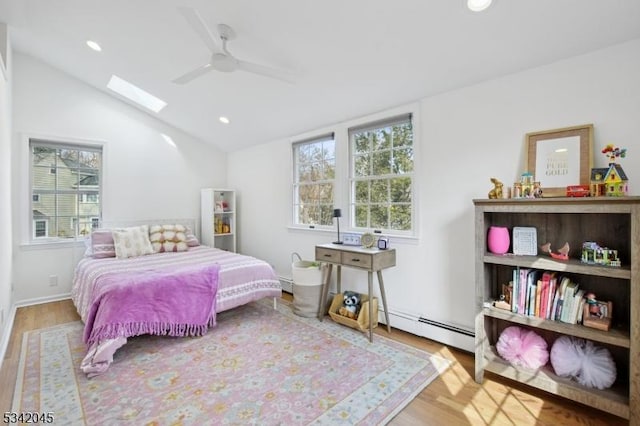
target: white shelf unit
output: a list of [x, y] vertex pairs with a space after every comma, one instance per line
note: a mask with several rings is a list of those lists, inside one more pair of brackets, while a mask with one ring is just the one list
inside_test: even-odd
[[[475, 200], [476, 294], [475, 380], [481, 384], [485, 371], [525, 384], [628, 419], [631, 425], [640, 425], [640, 268], [640, 197], [599, 197], [595, 198], [568, 198], [489, 200]], [[502, 284], [508, 283], [514, 269], [520, 267], [570, 275], [585, 289], [595, 292], [599, 299], [613, 301], [613, 327], [608, 331], [518, 314], [492, 307], [486, 307], [485, 303], [499, 298]], [[502, 330], [511, 325], [515, 325], [534, 330], [546, 340], [550, 348], [556, 338], [565, 334], [589, 340], [610, 350], [616, 363], [617, 379], [611, 388], [603, 390], [587, 388], [572, 380], [557, 376], [550, 364], [536, 371], [512, 366], [497, 354], [496, 344]], [[537, 229], [538, 244], [551, 242], [553, 247], [560, 247], [567, 241], [571, 248], [569, 260], [557, 260], [543, 254], [537, 256], [495, 255], [487, 250], [487, 233], [490, 226], [500, 226], [512, 229], [516, 226], [531, 226]], [[622, 261], [622, 267], [609, 267], [585, 264], [580, 261], [581, 246], [584, 241], [595, 241], [617, 250]]]
[[201, 191], [201, 243], [205, 245], [233, 252], [236, 252], [237, 223], [236, 218], [236, 193], [234, 190], [226, 189], [203, 188]]

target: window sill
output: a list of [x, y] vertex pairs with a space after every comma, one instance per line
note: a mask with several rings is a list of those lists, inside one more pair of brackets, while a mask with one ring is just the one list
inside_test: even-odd
[[35, 242], [28, 242], [19, 244], [20, 249], [25, 251], [38, 250], [63, 249], [67, 248], [71, 248], [84, 247], [85, 245], [84, 240], [74, 240], [70, 241], [57, 241]]
[[[383, 234], [373, 234], [376, 236], [383, 236], [389, 238], [392, 245], [396, 242], [411, 244], [416, 244], [419, 242], [419, 238], [417, 236], [409, 235], [400, 235], [381, 233]], [[287, 229], [291, 231], [314, 232], [320, 232], [330, 234], [337, 236], [337, 229], [317, 228], [313, 228], [298, 226], [288, 225]], [[348, 233], [353, 233], [362, 235], [365, 232], [359, 231], [354, 231], [347, 229], [343, 230], [341, 229], [341, 235]]]

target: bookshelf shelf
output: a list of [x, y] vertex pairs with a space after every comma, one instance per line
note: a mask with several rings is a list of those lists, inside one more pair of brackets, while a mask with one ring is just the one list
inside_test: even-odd
[[[476, 237], [476, 333], [475, 380], [482, 383], [485, 370], [627, 419], [633, 424], [640, 424], [640, 268], [640, 197], [569, 198], [490, 200], [474, 200]], [[501, 331], [512, 324], [535, 330], [546, 340], [550, 348], [557, 337], [565, 335], [586, 339], [608, 348], [614, 357], [618, 374], [615, 383], [610, 389], [602, 390], [587, 388], [572, 380], [555, 375], [550, 364], [537, 371], [514, 367], [497, 354], [495, 347]], [[498, 299], [504, 285], [513, 278], [513, 270], [520, 268], [542, 271], [551, 271], [568, 277], [586, 291], [594, 292], [599, 300], [613, 302], [613, 327], [608, 331], [521, 314], [489, 306], [489, 302]], [[571, 248], [568, 260], [559, 260], [546, 256], [497, 255], [487, 252], [487, 230], [492, 226], [512, 228], [518, 226], [535, 227], [539, 245], [549, 242], [556, 248], [568, 243]], [[617, 249], [623, 267], [609, 267], [587, 264], [580, 261], [581, 248], [584, 241], [595, 241], [606, 247]]]
[[628, 331], [621, 330], [612, 328], [608, 331], [603, 331], [577, 324], [572, 324], [549, 320], [544, 319], [537, 317], [515, 314], [505, 310], [491, 307], [493, 308], [484, 308], [483, 315], [498, 319], [500, 319], [514, 323], [574, 336], [590, 340], [626, 348], [630, 348], [630, 335]]
[[624, 418], [629, 418], [629, 400], [628, 387], [624, 385], [615, 385], [611, 388], [603, 390], [593, 389], [588, 389], [571, 380], [557, 376], [548, 365], [538, 370], [530, 370], [522, 368], [515, 368], [501, 358], [497, 353], [495, 347], [491, 347], [488, 352], [485, 370], [513, 380], [526, 383], [531, 386], [560, 396], [568, 398], [586, 405], [593, 406]]

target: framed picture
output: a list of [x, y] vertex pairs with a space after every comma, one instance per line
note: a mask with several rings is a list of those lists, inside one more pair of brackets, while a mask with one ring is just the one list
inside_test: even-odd
[[527, 148], [527, 170], [534, 175], [534, 180], [540, 183], [543, 197], [566, 197], [566, 187], [573, 185], [589, 185], [590, 179], [590, 172], [592, 165], [592, 150], [593, 128], [592, 124], [577, 126], [531, 133], [526, 134]]

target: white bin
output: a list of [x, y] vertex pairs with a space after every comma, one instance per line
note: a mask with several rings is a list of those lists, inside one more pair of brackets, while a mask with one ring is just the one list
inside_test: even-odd
[[[312, 317], [317, 316], [319, 307], [322, 285], [322, 268], [318, 262], [304, 260], [296, 253], [292, 253], [293, 308], [293, 312], [299, 316], [308, 317]], [[293, 261], [295, 255], [299, 260]]]

